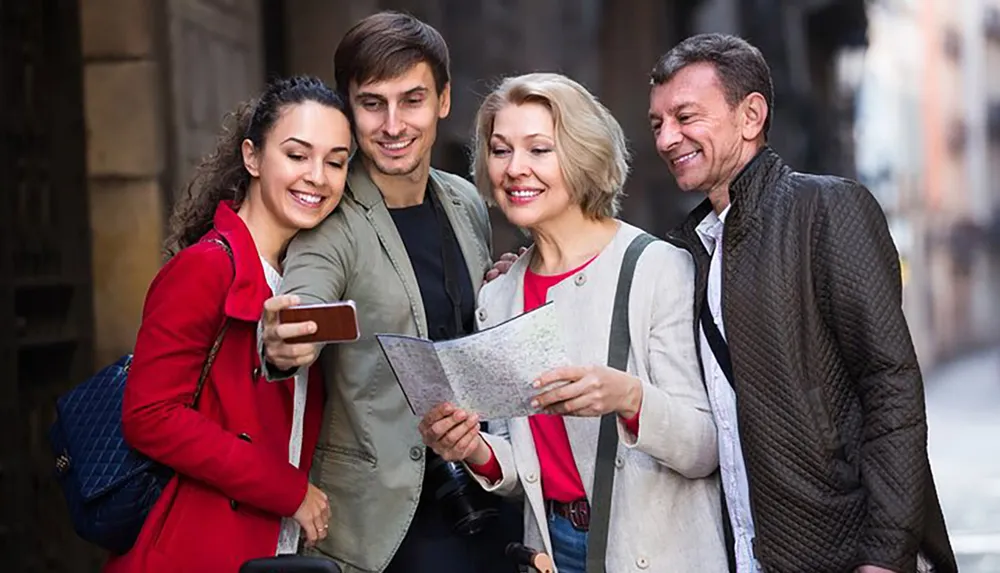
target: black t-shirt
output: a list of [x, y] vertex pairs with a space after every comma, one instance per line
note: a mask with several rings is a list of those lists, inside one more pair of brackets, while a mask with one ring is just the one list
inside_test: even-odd
[[[428, 187], [423, 202], [417, 206], [390, 209], [389, 211], [406, 249], [419, 286], [427, 320], [429, 338], [434, 341], [452, 339], [472, 332], [475, 297], [467, 266], [448, 219], [441, 206], [434, 204], [433, 191]], [[449, 294], [445, 279], [451, 279], [454, 286]], [[460, 325], [456, 325], [455, 306], [457, 304]], [[446, 258], [449, 263], [446, 274]]]
[[[428, 472], [414, 521], [388, 570], [393, 571], [476, 571], [486, 573], [511, 573], [517, 569], [502, 555], [507, 543], [523, 539], [522, 516], [515, 505], [500, 502], [500, 498], [486, 493], [473, 485], [463, 499], [478, 509], [493, 508], [499, 510], [499, 518], [490, 521], [487, 529], [468, 538], [455, 533], [452, 528], [454, 517], [445, 512], [445, 502], [436, 500], [436, 492], [442, 485], [432, 480], [440, 479], [440, 472]], [[429, 338], [436, 341], [450, 339], [472, 332], [475, 301], [475, 292], [465, 261], [448, 218], [428, 187], [423, 203], [416, 206], [389, 210], [406, 249], [419, 286], [427, 320]], [[426, 457], [428, 466], [437, 455], [428, 447]], [[463, 476], [462, 470], [455, 465], [454, 472]], [[481, 429], [485, 430], [485, 422], [481, 422]]]

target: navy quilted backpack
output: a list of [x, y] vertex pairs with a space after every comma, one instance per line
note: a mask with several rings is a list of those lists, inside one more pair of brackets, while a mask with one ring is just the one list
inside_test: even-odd
[[[173, 475], [173, 470], [151, 460], [128, 446], [122, 434], [122, 398], [132, 356], [126, 355], [60, 397], [56, 403], [57, 419], [50, 429], [48, 438], [55, 458], [56, 476], [68, 505], [69, 514], [75, 530], [80, 537], [116, 554], [124, 554], [133, 546], [150, 510]], [[196, 407], [205, 381], [229, 325], [225, 319], [202, 368], [191, 407]], [[221, 245], [231, 257], [231, 252], [223, 240], [213, 240]]]

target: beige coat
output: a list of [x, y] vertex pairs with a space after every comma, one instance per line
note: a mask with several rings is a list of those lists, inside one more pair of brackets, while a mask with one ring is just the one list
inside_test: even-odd
[[[638, 260], [629, 307], [631, 343], [628, 371], [642, 380], [644, 393], [637, 437], [629, 434], [619, 422], [619, 439], [606, 567], [609, 572], [717, 572], [727, 570], [717, 474], [718, 459], [716, 430], [697, 360], [693, 330], [694, 266], [689, 254], [664, 242], [654, 242]], [[642, 231], [623, 222], [611, 244], [583, 271], [550, 289], [547, 298], [555, 303], [571, 359], [578, 364], [605, 364], [613, 303], [620, 267], [627, 245]], [[499, 460], [504, 479], [494, 485], [474, 475], [485, 489], [506, 495], [525, 494], [525, 543], [552, 553], [541, 488], [538, 456], [527, 418], [519, 418], [491, 424], [486, 438]], [[531, 252], [519, 259], [506, 275], [486, 285], [480, 292], [476, 324], [481, 330], [523, 313], [523, 281]], [[591, 496], [600, 418], [566, 417], [565, 422], [572, 449], [587, 495]]]

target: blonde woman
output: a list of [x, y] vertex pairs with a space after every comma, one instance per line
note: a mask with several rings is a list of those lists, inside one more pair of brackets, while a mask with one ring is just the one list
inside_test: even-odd
[[[538, 415], [490, 424], [490, 433], [479, 433], [477, 414], [440, 404], [419, 425], [426, 444], [447, 460], [463, 461], [482, 488], [505, 495], [525, 494], [525, 543], [551, 554], [560, 573], [584, 572], [586, 565], [587, 539], [600, 416], [611, 412], [618, 416], [618, 441], [605, 565], [608, 571], [720, 571], [727, 570], [716, 469], [718, 465], [716, 431], [697, 361], [693, 325], [694, 266], [689, 254], [660, 240], [650, 245], [638, 260], [628, 308], [631, 340], [627, 372], [605, 367], [616, 287], [625, 249], [643, 231], [615, 218], [628, 169], [628, 154], [622, 130], [610, 113], [581, 85], [561, 75], [538, 73], [507, 79], [485, 99], [477, 115], [473, 171], [481, 193], [500, 208], [510, 222], [530, 231], [535, 244], [501, 277], [484, 286], [478, 297], [477, 326], [485, 329], [553, 300], [574, 366], [538, 374]], [[566, 386], [547, 389], [555, 381], [569, 381]]]

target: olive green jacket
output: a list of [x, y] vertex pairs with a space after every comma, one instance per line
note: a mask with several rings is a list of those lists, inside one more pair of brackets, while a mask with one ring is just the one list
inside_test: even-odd
[[[314, 459], [312, 481], [329, 496], [332, 515], [328, 537], [317, 546], [319, 552], [335, 559], [348, 573], [383, 571], [402, 541], [417, 508], [424, 469], [424, 448], [417, 427], [419, 420], [413, 415], [375, 338], [375, 333], [397, 333], [428, 338], [426, 317], [417, 280], [405, 248], [378, 188], [357, 158], [351, 163], [345, 194], [336, 210], [317, 228], [299, 233], [290, 245], [285, 262], [282, 293], [299, 295], [304, 303], [355, 300], [362, 338], [356, 343], [326, 345], [320, 357], [327, 393], [324, 422]], [[491, 263], [490, 227], [487, 208], [472, 184], [459, 176], [431, 169], [430, 188], [438, 196], [449, 219], [467, 265], [475, 293]]]

